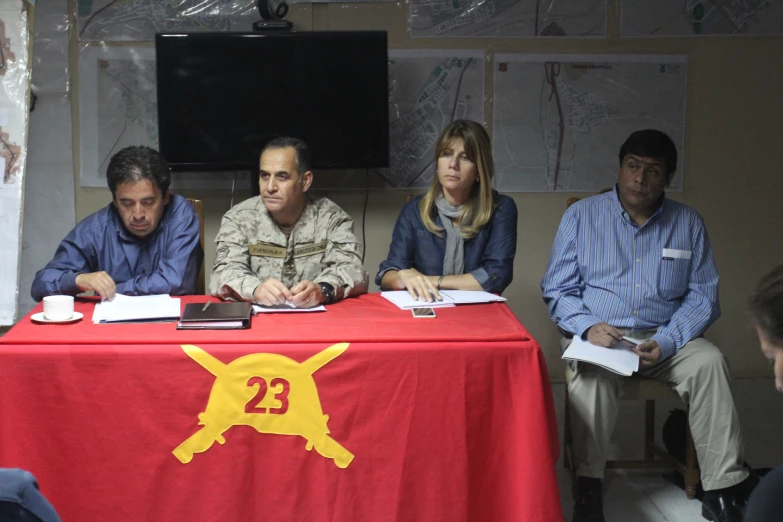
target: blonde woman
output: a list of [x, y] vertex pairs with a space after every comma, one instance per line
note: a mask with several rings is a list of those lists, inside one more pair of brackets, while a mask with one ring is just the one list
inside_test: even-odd
[[440, 298], [439, 290], [453, 289], [466, 290], [483, 290], [499, 294], [512, 282], [516, 240], [517, 209], [512, 199], [491, 189], [494, 169], [489, 136], [481, 124], [472, 121], [456, 120], [443, 130], [436, 147], [437, 172], [427, 193], [415, 198], [404, 206], [396, 222], [388, 256], [380, 265], [375, 282], [384, 290], [407, 290], [414, 298], [429, 301]]

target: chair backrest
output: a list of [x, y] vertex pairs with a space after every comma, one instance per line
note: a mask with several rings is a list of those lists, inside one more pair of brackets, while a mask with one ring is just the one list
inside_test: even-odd
[[[569, 197], [566, 203], [566, 208], [568, 208], [573, 204], [583, 198], [580, 197]], [[610, 191], [614, 189], [611, 188], [605, 188], [596, 193], [596, 195], [602, 194]]]
[[[198, 215], [200, 222], [200, 243], [203, 252], [205, 252], [204, 248], [205, 224], [204, 220], [203, 201], [198, 199], [190, 198], [186, 198], [194, 207]], [[202, 262], [199, 273], [196, 285], [196, 294], [203, 295], [206, 293], [205, 262]]]

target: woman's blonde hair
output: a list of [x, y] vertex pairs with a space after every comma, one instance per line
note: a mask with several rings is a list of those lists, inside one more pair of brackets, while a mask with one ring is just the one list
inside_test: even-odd
[[494, 176], [494, 165], [489, 135], [481, 124], [467, 120], [455, 120], [443, 130], [436, 147], [436, 173], [427, 192], [420, 202], [419, 211], [423, 223], [428, 230], [437, 236], [442, 237], [443, 228], [438, 226], [435, 221], [436, 209], [436, 202], [442, 194], [442, 187], [437, 174], [438, 160], [457, 138], [464, 142], [465, 154], [468, 160], [476, 165], [479, 177], [478, 183], [473, 184], [469, 198], [464, 205], [457, 222], [463, 238], [468, 239], [475, 237], [479, 232], [491, 219], [493, 210], [492, 180]]

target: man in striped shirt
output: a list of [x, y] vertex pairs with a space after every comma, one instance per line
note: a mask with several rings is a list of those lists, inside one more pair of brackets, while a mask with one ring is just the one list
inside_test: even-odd
[[[634, 132], [620, 148], [618, 182], [612, 191], [576, 202], [564, 213], [541, 287], [551, 317], [563, 334], [563, 349], [575, 334], [595, 345], [610, 349], [627, 335], [644, 340], [635, 349], [640, 358], [640, 374], [667, 382], [689, 405], [689, 421], [698, 456], [705, 495], [701, 514], [710, 521], [740, 521], [743, 496], [738, 491], [747, 487], [748, 472], [743, 466], [743, 446], [739, 423], [731, 392], [728, 366], [720, 350], [701, 336], [720, 315], [718, 296], [718, 272], [703, 220], [695, 210], [666, 198], [664, 192], [675, 174], [677, 158], [675, 145], [667, 135], [654, 129]], [[615, 425], [624, 377], [597, 366], [581, 362], [572, 366], [576, 373], [569, 386], [577, 480], [573, 521], [604, 521], [600, 488], [606, 461], [606, 452]]]

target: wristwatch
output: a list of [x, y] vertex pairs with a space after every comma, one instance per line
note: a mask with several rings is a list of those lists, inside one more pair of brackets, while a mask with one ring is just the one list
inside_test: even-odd
[[322, 282], [318, 283], [325, 298], [324, 304], [332, 304], [335, 300], [335, 291], [333, 285], [326, 283]]

